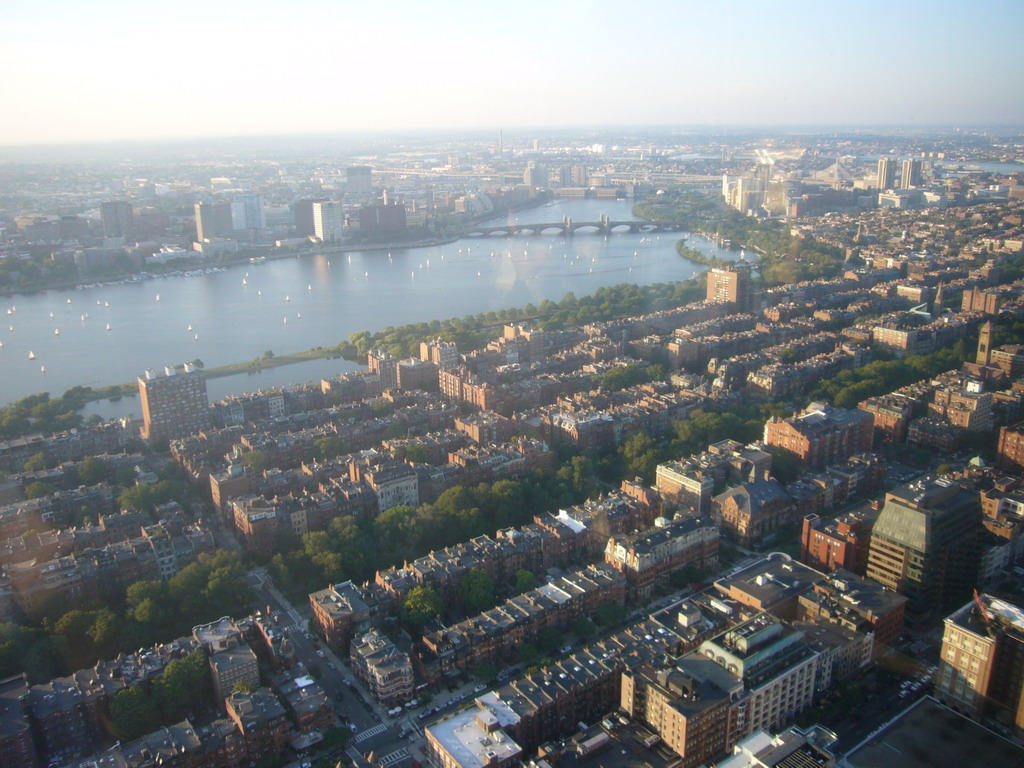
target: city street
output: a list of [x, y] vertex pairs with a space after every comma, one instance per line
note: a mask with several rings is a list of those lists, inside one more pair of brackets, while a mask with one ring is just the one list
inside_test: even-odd
[[249, 583], [258, 597], [258, 604], [280, 614], [282, 618], [280, 626], [292, 643], [297, 659], [309, 670], [319, 669], [319, 680], [324, 690], [332, 700], [341, 723], [354, 728], [353, 737], [346, 751], [352, 756], [373, 752], [388, 767], [404, 768], [400, 765], [420, 756], [409, 751], [418, 746], [402, 736], [403, 731], [412, 738], [422, 737], [422, 730], [412, 713], [390, 718], [341, 660], [318, 638], [308, 631], [308, 607], [296, 608], [274, 586], [263, 568], [254, 568], [249, 573]]

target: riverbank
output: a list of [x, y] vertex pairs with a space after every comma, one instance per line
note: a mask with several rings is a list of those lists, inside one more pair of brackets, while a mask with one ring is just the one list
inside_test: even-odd
[[[269, 369], [320, 359], [341, 359], [342, 355], [336, 349], [320, 347], [298, 352], [259, 358], [249, 361], [203, 369], [207, 379], [220, 378], [245, 373], [253, 373]], [[83, 399], [85, 403], [137, 394], [138, 384], [133, 382], [92, 389]]]
[[[688, 279], [644, 286], [624, 283], [598, 289], [594, 294], [580, 297], [569, 294], [559, 302], [549, 301], [544, 312], [530, 306], [508, 308], [495, 313], [494, 319], [446, 318], [428, 332], [456, 342], [461, 351], [471, 351], [484, 346], [498, 334], [505, 323], [529, 323], [552, 329], [613, 319], [678, 306], [703, 296], [703, 287]], [[381, 348], [398, 357], [414, 355], [425, 334], [424, 323], [412, 323], [373, 333], [361, 330], [334, 346], [316, 347], [304, 351], [279, 355], [268, 353], [253, 360], [204, 369], [207, 378], [212, 379], [250, 373], [320, 359], [342, 359], [364, 365], [368, 348]], [[84, 389], [78, 395], [83, 403], [133, 395], [138, 391], [136, 382], [93, 389]]]

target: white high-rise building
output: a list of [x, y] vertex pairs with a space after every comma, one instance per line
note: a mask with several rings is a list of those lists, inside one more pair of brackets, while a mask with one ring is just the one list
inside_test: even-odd
[[342, 239], [343, 234], [344, 216], [342, 204], [336, 201], [327, 201], [313, 203], [314, 234], [321, 242], [333, 242]]
[[254, 230], [261, 230], [265, 228], [265, 221], [262, 196], [257, 193], [248, 193], [235, 196], [231, 204], [232, 228], [237, 231]]

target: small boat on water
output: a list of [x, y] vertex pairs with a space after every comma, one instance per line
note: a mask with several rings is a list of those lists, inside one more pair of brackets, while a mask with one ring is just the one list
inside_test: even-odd
[[160, 301], [160, 293], [156, 294], [155, 300], [158, 302]]
[[307, 291], [311, 291], [312, 289], [312, 288], [311, 284], [308, 284], [307, 287]]
[[243, 286], [247, 285], [247, 278], [243, 278], [242, 284]]
[[290, 302], [290, 296], [286, 295], [285, 300], [286, 302]]
[[187, 332], [192, 332], [193, 330], [193, 328], [191, 324], [189, 324], [187, 328]]
[[54, 329], [54, 335], [59, 337], [60, 333], [59, 329]]
[[46, 371], [45, 366], [41, 366], [41, 373], [45, 374]]
[[30, 350], [28, 354], [28, 359], [31, 360], [35, 360], [36, 358], [34, 352]]
[[112, 327], [110, 323], [107, 323], [105, 329], [107, 331], [111, 331], [112, 329]]

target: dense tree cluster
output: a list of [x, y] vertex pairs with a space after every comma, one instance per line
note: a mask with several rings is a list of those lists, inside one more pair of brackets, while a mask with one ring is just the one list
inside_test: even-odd
[[45, 392], [25, 397], [0, 409], [0, 438], [12, 438], [35, 432], [47, 434], [77, 427], [81, 425], [83, 418], [77, 411], [87, 403], [91, 392], [91, 388], [75, 386], [69, 389], [60, 398], [51, 398], [50, 394]]
[[361, 331], [351, 335], [348, 341], [337, 345], [338, 353], [350, 360], [365, 361], [366, 353], [371, 349], [378, 348], [400, 357], [418, 354], [419, 343], [424, 339], [438, 337], [456, 342], [461, 350], [466, 351], [483, 347], [497, 335], [500, 324], [519, 321], [528, 322], [549, 330], [638, 315], [674, 307], [703, 298], [704, 290], [700, 284], [692, 281], [646, 285], [624, 284], [599, 288], [591, 295], [579, 298], [570, 292], [559, 302], [544, 300], [539, 304], [447, 319], [386, 328], [378, 332]]
[[523, 480], [503, 480], [471, 486], [457, 486], [447, 490], [433, 503], [416, 507], [396, 506], [371, 519], [359, 520], [349, 516], [333, 519], [326, 530], [305, 534], [301, 548], [274, 556], [268, 566], [276, 584], [288, 592], [298, 595], [322, 588], [325, 583], [335, 583], [349, 579], [359, 582], [372, 578], [377, 571], [483, 534], [493, 534], [496, 529], [526, 524], [536, 514], [581, 501], [593, 487], [594, 466], [590, 463], [580, 470], [588, 475], [574, 483], [572, 468], [552, 475], [535, 474]]
[[854, 408], [865, 399], [887, 393], [917, 381], [931, 377], [945, 371], [957, 368], [967, 359], [976, 342], [961, 340], [951, 346], [927, 355], [911, 355], [897, 361], [889, 350], [879, 349], [875, 351], [876, 360], [859, 368], [843, 371], [828, 379], [819, 382], [808, 395], [811, 400], [824, 400], [838, 407]]
[[252, 601], [252, 594], [245, 578], [245, 569], [237, 554], [221, 550], [212, 554], [202, 553], [197, 561], [185, 567], [169, 581], [142, 581], [129, 586], [122, 603], [108, 604], [98, 601], [75, 607], [56, 598], [41, 607], [35, 623], [27, 626], [0, 625], [0, 678], [24, 670], [33, 682], [40, 682], [94, 664], [99, 658], [108, 658], [188, 634], [193, 626], [227, 615], [243, 615]]
[[124, 742], [151, 732], [164, 725], [175, 723], [206, 706], [211, 685], [209, 667], [205, 652], [197, 649], [184, 659], [171, 661], [160, 675], [149, 683], [120, 690], [110, 703], [109, 714], [111, 729], [115, 736]]

